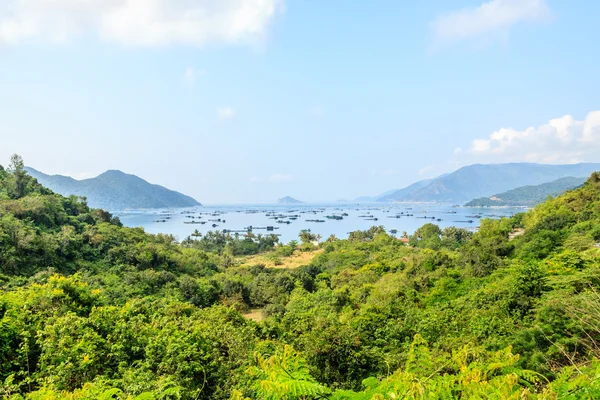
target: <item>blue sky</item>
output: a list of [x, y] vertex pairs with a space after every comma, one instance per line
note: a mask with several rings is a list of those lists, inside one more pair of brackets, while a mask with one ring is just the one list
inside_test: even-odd
[[599, 2], [578, 0], [443, 0], [427, 2], [314, 0], [113, 0], [89, 0], [82, 6], [78, 0], [4, 0], [0, 6], [0, 161], [6, 164], [11, 153], [21, 153], [27, 164], [47, 173], [89, 178], [109, 169], [119, 169], [191, 195], [206, 203], [271, 202], [287, 194], [306, 201], [334, 200], [376, 194], [473, 163], [524, 161], [555, 163], [600, 161], [600, 53]]

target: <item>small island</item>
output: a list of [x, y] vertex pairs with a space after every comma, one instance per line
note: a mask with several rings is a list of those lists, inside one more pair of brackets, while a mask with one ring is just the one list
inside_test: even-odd
[[277, 200], [277, 204], [302, 204], [303, 202], [294, 198], [290, 197], [291, 196], [287, 196]]

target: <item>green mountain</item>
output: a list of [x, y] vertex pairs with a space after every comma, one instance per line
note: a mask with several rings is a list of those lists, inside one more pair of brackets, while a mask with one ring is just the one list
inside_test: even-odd
[[600, 163], [588, 163], [565, 165], [550, 165], [527, 163], [509, 163], [505, 164], [477, 164], [464, 167], [456, 171], [436, 178], [428, 182], [422, 181], [383, 197], [379, 201], [414, 202], [438, 202], [463, 203], [476, 198], [489, 197], [496, 193], [500, 193], [520, 187], [530, 185], [538, 185], [566, 177], [588, 177], [592, 172], [600, 170]]
[[116, 170], [110, 170], [94, 178], [78, 180], [65, 176], [57, 175], [48, 175], [27, 166], [26, 171], [42, 184], [55, 192], [65, 196], [74, 195], [86, 197], [89, 205], [94, 208], [100, 208], [112, 211], [131, 209], [158, 208], [189, 207], [202, 205], [194, 199], [190, 197], [158, 185], [152, 184], [136, 176]]
[[555, 197], [567, 191], [583, 185], [586, 180], [585, 178], [566, 177], [550, 182], [539, 185], [533, 185], [520, 187], [512, 190], [494, 195], [490, 197], [484, 197], [470, 201], [470, 202], [464, 205], [467, 207], [482, 207], [505, 206], [532, 206], [544, 202], [550, 196]]
[[294, 198], [290, 197], [291, 196], [287, 196], [277, 200], [277, 204], [302, 204], [303, 202]]

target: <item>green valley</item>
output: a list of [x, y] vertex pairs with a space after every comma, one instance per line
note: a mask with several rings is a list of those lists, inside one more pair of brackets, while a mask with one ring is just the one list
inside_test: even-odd
[[[409, 237], [408, 245], [375, 226], [368, 230], [351, 232], [347, 240], [332, 236], [315, 246], [316, 236], [303, 231], [297, 240], [283, 245], [275, 235], [233, 235], [217, 232], [189, 237], [179, 242], [169, 235], [151, 235], [138, 228], [128, 228], [108, 212], [90, 207], [80, 196], [63, 197], [46, 188], [27, 173], [20, 157], [14, 155], [9, 166], [0, 171], [0, 396], [11, 400], [34, 399], [334, 399], [338, 400], [403, 399], [600, 399], [600, 173], [594, 172], [581, 187], [544, 202], [531, 211], [498, 220], [483, 219], [477, 232], [426, 224]], [[244, 318], [253, 310], [262, 310], [260, 318]]]

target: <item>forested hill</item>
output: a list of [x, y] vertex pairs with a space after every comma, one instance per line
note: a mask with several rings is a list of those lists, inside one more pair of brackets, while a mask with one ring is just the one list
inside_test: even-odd
[[550, 196], [557, 196], [567, 191], [578, 187], [584, 184], [586, 178], [567, 177], [539, 185], [525, 186], [502, 193], [496, 194], [490, 197], [475, 199], [464, 205], [467, 207], [488, 207], [511, 206], [533, 206], [542, 202]]
[[123, 227], [106, 212], [91, 209], [76, 197], [64, 198], [41, 186], [25, 172], [18, 157], [8, 168], [0, 168], [0, 388], [3, 398], [16, 399], [298, 399], [521, 399], [600, 398], [600, 174], [593, 174], [584, 186], [544, 203], [529, 212], [500, 220], [483, 220], [477, 233], [427, 224], [409, 237], [409, 247], [378, 227], [351, 233], [347, 241], [331, 237], [315, 248], [311, 232], [301, 232], [298, 242], [275, 246], [277, 236], [232, 236], [218, 232], [195, 234], [178, 244], [171, 236], [146, 234], [143, 230]]
[[415, 202], [447, 202], [462, 204], [471, 200], [483, 197], [487, 197], [523, 186], [538, 185], [566, 177], [587, 178], [592, 172], [600, 170], [600, 164], [587, 163], [563, 165], [552, 165], [528, 163], [509, 163], [505, 164], [477, 164], [463, 167], [451, 173], [440, 176], [430, 181], [421, 181], [408, 187], [389, 194], [378, 199], [380, 201]]
[[151, 184], [135, 175], [127, 174], [117, 170], [110, 170], [94, 178], [79, 180], [59, 175], [47, 175], [32, 168], [27, 168], [27, 172], [37, 179], [40, 183], [58, 193], [66, 196], [73, 195], [86, 197], [88, 204], [92, 207], [115, 211], [129, 209], [160, 208], [189, 207], [202, 205], [192, 198], [175, 191], [170, 190], [159, 185]]

